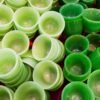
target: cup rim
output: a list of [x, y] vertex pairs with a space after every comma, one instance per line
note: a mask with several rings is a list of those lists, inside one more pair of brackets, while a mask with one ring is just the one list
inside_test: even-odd
[[[57, 84], [59, 80], [60, 75], [59, 72], [59, 66], [55, 63], [54, 62], [49, 60], [44, 60], [46, 61], [41, 61], [41, 62], [37, 64], [33, 72], [33, 77], [34, 81], [35, 81], [42, 86], [44, 88], [42, 89], [50, 90], [54, 90], [52, 89], [56, 87], [52, 87], [56, 85], [54, 84]], [[36, 74], [35, 76], [34, 72], [37, 68], [38, 65], [39, 67], [41, 63], [42, 65], [46, 62], [47, 63], [51, 63], [55, 69], [57, 73], [57, 76], [55, 81], [50, 85], [49, 86], [45, 86], [45, 83], [43, 86], [39, 83], [38, 83], [39, 81], [38, 79], [38, 82], [36, 76], [35, 78]], [[42, 68], [42, 67], [41, 66], [41, 68]]]
[[[18, 30], [12, 30], [14, 31], [10, 31], [7, 33], [6, 34], [3, 38], [2, 41], [2, 47], [4, 48], [8, 48], [10, 47], [6, 47], [5, 43], [5, 40], [8, 40], [8, 38], [6, 38], [10, 35], [15, 34], [17, 35], [18, 34], [23, 36], [23, 38], [26, 42], [26, 48], [22, 51], [19, 53], [18, 53], [20, 56], [24, 54], [26, 51], [27, 53], [27, 51], [29, 48], [29, 39], [27, 35], [22, 31]], [[22, 34], [19, 34], [20, 33]]]
[[48, 6], [43, 8], [41, 8], [34, 6], [31, 2], [31, 0], [28, 0], [29, 5], [34, 8], [38, 10], [38, 11], [42, 13], [43, 11], [48, 9], [52, 6], [53, 2], [53, 0], [49, 0], [50, 2]]
[[7, 10], [5, 9], [9, 10], [10, 14], [12, 14], [12, 19], [7, 23], [3, 25], [0, 25], [1, 28], [10, 26], [13, 22], [13, 18], [14, 12], [11, 8], [3, 4], [0, 4], [0, 8], [4, 8], [2, 9]]
[[[68, 89], [72, 87], [72, 86], [76, 88], [76, 84], [78, 87], [80, 84], [80, 86], [85, 88], [86, 92], [88, 89], [89, 94], [90, 92], [91, 98], [93, 100], [94, 100], [95, 97], [93, 92], [92, 91], [85, 83], [79, 82], [72, 82], [70, 83], [64, 87], [64, 88], [61, 95], [62, 100], [64, 100], [64, 98], [66, 94], [65, 94], [67, 90]], [[80, 88], [80, 90], [81, 90], [81, 89]]]
[[[75, 77], [79, 78], [87, 76], [91, 71], [92, 65], [91, 61], [90, 60], [86, 55], [79, 53], [74, 53], [69, 55], [65, 58], [64, 65], [64, 69], [68, 74], [69, 72], [69, 75], [73, 76], [71, 77]], [[84, 73], [80, 75], [73, 74], [73, 73], [69, 71], [68, 67], [66, 67], [67, 65], [66, 64], [67, 60], [73, 57], [73, 56], [77, 56], [76, 55], [81, 57], [79, 58], [84, 57], [88, 62], [88, 66], [89, 64], [88, 69], [85, 73]], [[73, 81], [70, 79], [68, 79], [70, 78], [66, 76], [69, 81]], [[81, 80], [83, 81], [87, 79], [85, 78], [83, 79]]]
[[[45, 34], [45, 35], [53, 37], [59, 37], [62, 33], [65, 27], [65, 22], [63, 16], [57, 12], [53, 11], [48, 11], [46, 12], [40, 17], [39, 22], [39, 30], [41, 34]], [[48, 19], [48, 16], [50, 19], [50, 17], [54, 19], [57, 17], [59, 19], [58, 22], [59, 23], [63, 24], [60, 26], [60, 28], [59, 32], [54, 32], [57, 34], [48, 34], [47, 31], [46, 33], [44, 29], [43, 31], [43, 27], [42, 24], [45, 19]]]
[[67, 48], [69, 47], [66, 47], [68, 41], [69, 41], [76, 37], [80, 37], [80, 38], [84, 39], [84, 40], [87, 44], [85, 45], [87, 45], [85, 49], [79, 53], [84, 53], [88, 50], [89, 46], [89, 42], [87, 38], [81, 35], [73, 35], [68, 38], [66, 40], [64, 44], [65, 48], [68, 53], [75, 53], [69, 49]]
[[100, 12], [98, 9], [94, 8], [88, 8], [83, 11], [83, 15], [82, 16], [85, 21], [96, 24], [100, 24], [100, 21], [98, 21], [92, 20], [84, 16], [85, 12], [86, 12], [90, 11], [89, 12], [93, 11]]
[[78, 3], [80, 1], [78, 0], [75, 1], [75, 0], [72, 2], [68, 2], [67, 0], [63, 0], [64, 3]]
[[69, 6], [72, 7], [72, 6], [76, 7], [77, 6], [81, 9], [81, 13], [78, 15], [74, 17], [69, 17], [63, 16], [66, 21], [67, 20], [74, 20], [72, 19], [76, 20], [82, 16], [83, 14], [84, 9], [82, 5], [75, 3], [68, 3], [70, 4], [66, 4], [61, 7], [59, 11], [62, 15], [64, 15], [62, 13], [64, 9], [65, 9]]
[[[22, 7], [17, 10], [15, 12], [13, 16], [13, 20], [16, 26], [17, 26], [23, 30], [23, 29], [26, 30], [34, 30], [32, 29], [36, 28], [37, 24], [38, 26], [39, 21], [38, 20], [40, 17], [40, 16], [39, 12], [35, 9], [31, 7]], [[23, 26], [19, 25], [17, 21], [16, 20], [16, 16], [19, 16], [16, 14], [20, 12], [19, 11], [23, 10], [26, 9], [30, 10], [30, 9], [34, 11], [32, 12], [36, 14], [33, 15], [37, 16], [37, 22], [36, 21], [35, 25], [33, 25], [30, 27], [26, 27], [24, 28]]]

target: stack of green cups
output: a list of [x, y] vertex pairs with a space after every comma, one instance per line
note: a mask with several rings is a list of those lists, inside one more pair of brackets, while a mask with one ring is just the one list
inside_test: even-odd
[[14, 88], [12, 87], [16, 87], [23, 83], [25, 81], [29, 80], [31, 75], [31, 69], [23, 64], [21, 59], [16, 53], [16, 52], [11, 49], [5, 48], [4, 49], [0, 49], [0, 81], [9, 87]]
[[89, 57], [90, 57], [92, 64], [92, 70], [95, 70], [100, 69], [100, 47], [99, 47], [91, 53]]
[[65, 22], [63, 16], [57, 12], [53, 11], [49, 11], [45, 13], [41, 16], [41, 17], [39, 21], [39, 32], [42, 34], [49, 35], [47, 36], [54, 37], [59, 37], [62, 33], [65, 27]]
[[10, 88], [0, 85], [0, 99], [3, 100], [14, 100], [14, 93]]
[[13, 30], [15, 31], [11, 31], [7, 33], [6, 34], [3, 38], [2, 41], [2, 47], [5, 48], [10, 48], [14, 50], [20, 55], [22, 55], [28, 51], [29, 47], [29, 39], [27, 35], [23, 32], [18, 30]]
[[7, 5], [13, 9], [14, 10], [15, 10], [26, 5], [27, 4], [27, 0], [16, 0], [18, 1], [14, 0], [5, 0], [6, 5]]
[[22, 7], [17, 10], [16, 11], [14, 15], [14, 19], [15, 27], [19, 30], [24, 31], [31, 39], [35, 34], [35, 33], [38, 29], [38, 23], [40, 16], [37, 10], [31, 7]]
[[0, 36], [4, 36], [4, 33], [8, 32], [11, 28], [13, 25], [13, 15], [14, 13], [12, 9], [5, 5], [1, 4], [0, 5]]
[[63, 2], [67, 4], [70, 3], [78, 3], [80, 1], [78, 0], [63, 0]]
[[73, 35], [69, 37], [68, 37], [65, 42], [65, 46], [66, 52], [67, 54], [76, 53], [82, 53], [86, 54], [89, 48], [89, 41], [85, 36], [79, 35]]
[[38, 10], [40, 14], [41, 14], [51, 9], [52, 8], [53, 0], [28, 0], [29, 5], [34, 8]]
[[95, 100], [95, 97], [92, 91], [89, 87], [89, 86], [84, 83], [80, 82], [73, 82], [71, 83], [70, 83], [64, 87], [63, 92], [62, 90], [61, 100]]
[[100, 10], [95, 8], [87, 8], [89, 9], [85, 9], [83, 15], [83, 21], [84, 29], [88, 32], [99, 32], [100, 30]]
[[66, 79], [70, 81], [85, 81], [88, 77], [91, 72], [92, 66], [92, 64], [90, 60], [86, 55], [79, 53], [75, 53], [68, 55], [65, 60], [64, 63], [64, 67], [63, 72]]
[[58, 40], [45, 35], [42, 35], [38, 36], [35, 40], [33, 44], [32, 51], [33, 58], [34, 58], [38, 61], [47, 60], [51, 60], [55, 62], [59, 62], [60, 61], [64, 58], [65, 50], [63, 45], [62, 42], [61, 42]]
[[65, 26], [65, 31], [67, 35], [81, 34], [83, 30], [82, 17], [83, 11], [84, 9], [82, 5], [74, 3], [71, 3], [67, 4], [63, 6], [60, 8], [60, 12], [63, 16], [65, 20], [66, 25]]
[[39, 84], [43, 89], [49, 90], [53, 90], [53, 91], [58, 89], [59, 88], [60, 88], [63, 83], [64, 80], [63, 75], [62, 69], [61, 69], [59, 65], [51, 61], [47, 60], [45, 61], [41, 61], [43, 62], [38, 63], [34, 69], [33, 74], [33, 80]]
[[16, 91], [14, 95], [14, 100], [49, 100], [49, 99], [46, 93], [43, 89], [43, 88], [39, 86], [41, 85], [39, 85], [35, 82], [29, 81], [27, 82], [26, 82], [20, 85]]

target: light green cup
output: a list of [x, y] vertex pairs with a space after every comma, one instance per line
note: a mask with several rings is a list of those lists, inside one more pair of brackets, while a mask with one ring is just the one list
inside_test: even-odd
[[0, 33], [5, 33], [10, 30], [10, 29], [13, 25], [13, 14], [14, 14], [13, 10], [9, 7], [3, 4], [0, 4]]
[[65, 22], [63, 16], [57, 12], [53, 11], [49, 11], [45, 13], [41, 16], [41, 17], [39, 21], [39, 32], [42, 34], [49, 35], [47, 36], [54, 37], [59, 37], [62, 33], [65, 27]]
[[44, 61], [43, 61], [39, 63], [38, 63], [34, 69], [33, 74], [33, 80], [39, 84], [43, 89], [49, 90], [53, 90], [53, 91], [58, 89], [59, 88], [60, 88], [63, 83], [64, 78], [63, 77], [63, 73], [60, 67], [60, 66], [53, 62], [48, 60]]
[[14, 95], [14, 100], [26, 100], [24, 99], [29, 100], [48, 100], [47, 97], [46, 93], [43, 89], [43, 88], [39, 86], [41, 85], [39, 85], [35, 82], [30, 81], [26, 82], [20, 85], [17, 89]]
[[34, 8], [38, 10], [40, 14], [41, 14], [51, 9], [52, 8], [53, 0], [28, 0], [29, 5]]
[[38, 27], [37, 29], [38, 26], [38, 23], [40, 15], [39, 14], [37, 10], [31, 7], [22, 7], [17, 10], [16, 11], [13, 18], [14, 20], [15, 25], [17, 29], [23, 31], [30, 37], [30, 36], [34, 36], [36, 31], [37, 31]]
[[5, 86], [0, 85], [0, 99], [3, 100], [14, 100], [14, 92], [9, 88]]
[[5, 48], [10, 48], [14, 50], [20, 55], [22, 55], [28, 51], [29, 47], [29, 39], [27, 35], [23, 32], [18, 30], [16, 30], [8, 32], [3, 38], [2, 41], [2, 47]]

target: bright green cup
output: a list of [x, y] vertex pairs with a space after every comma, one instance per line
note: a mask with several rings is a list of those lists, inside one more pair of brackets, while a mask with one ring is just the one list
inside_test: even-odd
[[70, 3], [68, 4], [67, 4], [63, 6], [60, 8], [60, 12], [63, 16], [66, 24], [65, 27], [65, 31], [67, 35], [81, 34], [83, 29], [82, 16], [84, 10], [83, 6], [79, 5], [81, 4]]
[[100, 70], [99, 69], [94, 71], [90, 74], [90, 75], [88, 79], [87, 83], [92, 90], [95, 95], [96, 98], [99, 98], [96, 100], [100, 100], [100, 87], [99, 89], [100, 83], [100, 77], [99, 79], [100, 74]]
[[14, 93], [10, 88], [0, 85], [0, 99], [3, 100], [14, 100]]
[[76, 53], [82, 53], [86, 54], [89, 48], [89, 41], [85, 36], [79, 35], [73, 35], [69, 37], [68, 37], [65, 42], [65, 49], [67, 54]]
[[89, 32], [96, 32], [100, 31], [100, 19], [99, 14], [100, 16], [100, 10], [95, 8], [87, 8], [89, 9], [85, 9], [82, 16], [83, 16], [83, 21], [84, 29]]
[[43, 89], [50, 90], [56, 90], [61, 87], [62, 83], [63, 85], [63, 80], [64, 80], [62, 71], [60, 67], [60, 66], [55, 63], [51, 61], [49, 61], [45, 60], [47, 61], [43, 61], [39, 63], [38, 63], [34, 69], [33, 74], [33, 80], [39, 84]]
[[64, 67], [63, 71], [65, 78], [69, 81], [85, 81], [87, 79], [91, 72], [92, 66], [92, 64], [90, 60], [86, 55], [77, 53], [73, 53], [73, 54], [68, 55], [65, 60], [64, 63]]
[[72, 82], [70, 83], [64, 87], [63, 92], [62, 90], [61, 100], [95, 100], [95, 97], [92, 91], [85, 83], [79, 82]]
[[40, 16], [37, 10], [31, 7], [22, 7], [17, 10], [16, 11], [13, 18], [14, 20], [15, 25], [17, 29], [23, 31], [30, 37], [30, 36], [34, 36], [36, 31], [37, 31], [38, 27], [37, 29], [38, 25], [38, 21]]
[[78, 3], [80, 1], [78, 0], [63, 0], [63, 2], [67, 4], [70, 3]]
[[40, 14], [41, 14], [51, 9], [52, 8], [53, 0], [28, 0], [29, 5], [34, 8], [38, 10]]
[[12, 9], [5, 5], [1, 4], [0, 5], [0, 33], [3, 33], [1, 34], [5, 33], [10, 30], [10, 29], [13, 25], [13, 15], [14, 13]]
[[89, 56], [92, 63], [92, 70], [95, 70], [100, 69], [100, 47], [99, 47], [94, 51], [92, 51], [94, 52], [89, 55], [91, 56]]
[[8, 32], [3, 38], [2, 41], [2, 47], [5, 48], [10, 48], [14, 50], [20, 55], [22, 55], [28, 51], [29, 47], [29, 39], [27, 35], [23, 32], [18, 30], [16, 30]]
[[14, 100], [26, 100], [24, 99], [29, 100], [48, 100], [47, 97], [46, 93], [43, 89], [43, 88], [39, 86], [41, 85], [39, 85], [35, 82], [27, 81], [29, 82], [26, 82], [20, 85], [17, 89], [14, 95]]
[[65, 27], [65, 22], [63, 16], [57, 12], [53, 11], [49, 11], [45, 13], [41, 16], [41, 17], [39, 21], [39, 32], [42, 34], [49, 35], [47, 36], [54, 37], [59, 37], [62, 33]]

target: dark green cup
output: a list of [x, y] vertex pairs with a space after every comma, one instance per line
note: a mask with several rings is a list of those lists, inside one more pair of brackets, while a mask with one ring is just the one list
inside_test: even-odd
[[82, 14], [84, 9], [83, 6], [79, 5], [81, 4], [70, 3], [68, 4], [67, 4], [63, 6], [60, 8], [60, 12], [63, 16], [65, 20], [66, 25], [65, 26], [65, 31], [67, 35], [80, 34], [81, 34], [83, 29], [82, 20]]
[[62, 92], [61, 99], [62, 100], [95, 100], [94, 94], [93, 93], [91, 89], [85, 84], [81, 82], [73, 82], [65, 86]]
[[79, 53], [81, 54], [77, 53], [73, 53], [73, 54], [68, 55], [65, 60], [64, 63], [64, 69], [63, 70], [65, 78], [69, 81], [85, 81], [88, 77], [91, 72], [91, 69], [92, 65], [90, 60], [86, 55]]
[[88, 32], [96, 32], [100, 31], [100, 10], [95, 8], [87, 8], [89, 9], [85, 9], [83, 13], [83, 21], [84, 29]]
[[81, 35], [74, 35], [70, 36], [70, 37], [66, 39], [65, 44], [65, 49], [67, 54], [74, 53], [78, 52], [76, 53], [82, 53], [86, 54], [88, 50], [89, 46], [89, 42], [87, 38]]
[[100, 69], [100, 47], [98, 47], [92, 54], [91, 52], [90, 59], [92, 63], [92, 70], [95, 70]]

